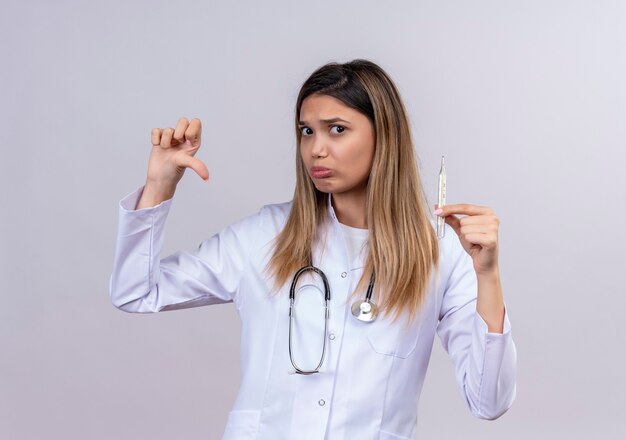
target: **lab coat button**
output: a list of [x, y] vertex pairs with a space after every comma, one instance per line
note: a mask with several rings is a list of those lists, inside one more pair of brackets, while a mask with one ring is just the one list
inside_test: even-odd
[[324, 406], [325, 404], [325, 400], [321, 399], [318, 402], [319, 406]]
[[334, 333], [330, 333], [329, 335], [329, 339], [332, 340], [336, 339], [335, 338], [335, 334]]
[[341, 275], [342, 278], [345, 278], [347, 276], [347, 272], [342, 272]]

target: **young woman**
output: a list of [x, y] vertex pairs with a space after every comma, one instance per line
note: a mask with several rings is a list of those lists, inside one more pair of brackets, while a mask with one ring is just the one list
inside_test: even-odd
[[192, 252], [180, 251], [160, 260], [164, 225], [177, 184], [187, 167], [208, 181], [208, 168], [194, 156], [201, 144], [201, 121], [181, 118], [175, 128], [154, 129], [146, 183], [120, 201], [117, 245], [110, 285], [111, 303], [127, 312], [150, 313], [233, 301], [242, 320], [241, 361], [241, 386], [225, 428], [224, 439], [410, 439], [415, 435], [418, 403], [436, 332], [454, 364], [457, 384], [474, 416], [493, 420], [507, 411], [515, 397], [516, 352], [499, 282], [498, 255], [498, 219], [490, 208], [468, 204], [448, 205], [434, 213], [446, 217], [446, 235], [438, 241], [420, 180], [405, 106], [392, 80], [378, 65], [363, 59], [346, 63], [328, 63], [312, 73], [300, 90], [295, 109], [297, 181], [293, 201], [263, 206], [257, 213], [238, 221], [203, 242]]

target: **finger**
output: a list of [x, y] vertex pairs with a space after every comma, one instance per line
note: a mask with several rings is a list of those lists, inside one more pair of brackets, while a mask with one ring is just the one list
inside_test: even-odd
[[209, 179], [209, 173], [208, 169], [204, 163], [200, 160], [186, 154], [182, 154], [176, 158], [176, 165], [193, 169], [203, 180], [208, 181]]
[[459, 218], [453, 215], [449, 215], [445, 217], [445, 222], [449, 224], [453, 229], [458, 236], [460, 236], [461, 232], [461, 227]]
[[185, 133], [189, 125], [189, 121], [185, 117], [181, 117], [177, 123], [176, 128], [173, 135], [173, 139], [176, 141], [176, 145], [181, 144], [185, 142]]
[[160, 145], [163, 148], [170, 148], [171, 146], [171, 141], [174, 131], [172, 128], [166, 128], [165, 130], [164, 128], [162, 135]]
[[185, 133], [185, 139], [190, 140], [193, 147], [198, 147], [201, 143], [201, 135], [202, 127], [200, 119], [194, 118], [190, 123]]
[[465, 234], [464, 239], [469, 242], [475, 245], [480, 245], [484, 248], [489, 249], [494, 249], [497, 245], [497, 238], [491, 234], [475, 233], [471, 233], [469, 234]]
[[461, 224], [460, 231], [462, 234], [479, 233], [486, 233], [490, 234], [497, 233], [497, 226], [493, 224], [471, 225], [465, 225], [462, 218], [460, 224]]
[[485, 215], [480, 215], [470, 216], [464, 217], [460, 219], [462, 225], [499, 225], [500, 222], [497, 216], [490, 214]]
[[471, 204], [453, 204], [449, 205], [445, 205], [441, 207], [442, 212], [439, 216], [447, 216], [451, 214], [474, 215], [485, 215], [493, 213], [492, 209], [486, 206], [475, 205]]
[[162, 130], [158, 128], [153, 128], [151, 132], [151, 142], [153, 146], [158, 146], [160, 143], [162, 134]]

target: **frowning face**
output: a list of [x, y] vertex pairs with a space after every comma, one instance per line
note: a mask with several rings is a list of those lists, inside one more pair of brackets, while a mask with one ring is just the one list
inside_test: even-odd
[[299, 127], [301, 131], [300, 153], [309, 174], [318, 190], [327, 193], [358, 193], [365, 192], [374, 156], [375, 144], [374, 128], [368, 117], [337, 99], [327, 95], [313, 94], [303, 100], [300, 111]]

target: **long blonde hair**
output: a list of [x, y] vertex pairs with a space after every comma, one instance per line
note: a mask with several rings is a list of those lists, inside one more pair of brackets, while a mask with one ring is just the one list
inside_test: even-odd
[[408, 312], [409, 322], [413, 320], [424, 303], [432, 270], [438, 270], [438, 241], [428, 216], [429, 211], [419, 175], [407, 113], [398, 91], [390, 77], [375, 63], [361, 58], [343, 64], [332, 62], [317, 69], [304, 83], [299, 93], [295, 108], [295, 125], [298, 150], [296, 154], [296, 184], [290, 213], [285, 226], [275, 239], [272, 256], [266, 268], [273, 278], [276, 291], [295, 274], [298, 269], [308, 264], [318, 225], [327, 220], [327, 194], [319, 191], [313, 184], [300, 154], [301, 131], [298, 127], [301, 105], [305, 98], [315, 93], [334, 97], [368, 117], [373, 125], [375, 134], [375, 151], [367, 188], [367, 222], [369, 233], [367, 247], [368, 251], [363, 274], [351, 296], [362, 295], [369, 282], [370, 274], [375, 270], [375, 286], [374, 297], [382, 314], [390, 314], [394, 323], [404, 312]]

